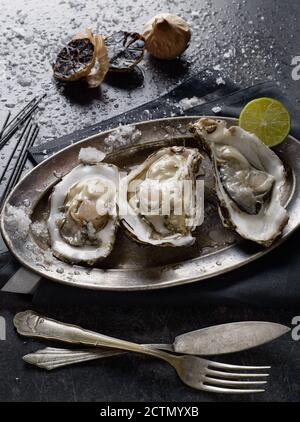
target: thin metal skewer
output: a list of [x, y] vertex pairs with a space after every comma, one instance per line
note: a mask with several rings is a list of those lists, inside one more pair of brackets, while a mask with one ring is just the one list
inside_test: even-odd
[[2, 127], [0, 131], [0, 141], [1, 139], [3, 134], [8, 125], [8, 122], [10, 118], [11, 114], [11, 112], [9, 111], [6, 116], [5, 120]]
[[1, 200], [2, 204], [12, 189], [16, 184], [20, 178], [27, 158], [27, 153], [28, 155], [27, 149], [32, 146], [35, 140], [39, 130], [37, 126], [30, 124], [26, 132], [25, 139], [23, 143], [22, 151], [17, 160], [16, 167], [16, 171], [12, 173], [9, 179], [5, 189], [2, 196]]
[[28, 157], [28, 150], [34, 143], [39, 131], [38, 125], [34, 125], [31, 129], [31, 134], [29, 134], [29, 139], [26, 146], [25, 150], [23, 151], [22, 158], [20, 162], [20, 164], [17, 168], [11, 187], [11, 190], [17, 184], [20, 179], [22, 175], [23, 170]]
[[16, 153], [17, 149], [24, 137], [31, 120], [29, 119], [26, 124], [17, 142], [16, 143], [10, 156], [2, 173], [0, 180], [0, 184], [3, 182], [5, 175], [7, 171], [8, 170], [12, 160]]
[[38, 99], [38, 97], [34, 97], [29, 103], [27, 103], [23, 109], [18, 112], [16, 116], [14, 116], [10, 123], [10, 125], [14, 123], [16, 120], [20, 118], [22, 114], [26, 112], [26, 110], [30, 108]]
[[[44, 94], [44, 95], [37, 99], [32, 100], [31, 102], [27, 104], [23, 110], [11, 121], [8, 127], [11, 127], [8, 132], [9, 133], [5, 133], [3, 137], [0, 141], [0, 149], [4, 146], [21, 125], [28, 119], [37, 108], [40, 101], [44, 98], [46, 94]], [[11, 124], [14, 120], [15, 122], [16, 123], [11, 126]]]
[[17, 113], [17, 115], [13, 117], [13, 119], [9, 122], [9, 126], [11, 126], [15, 121], [20, 120], [20, 119], [25, 112], [32, 107], [34, 107], [47, 95], [45, 94], [44, 94], [40, 97], [34, 97], [30, 102], [26, 104], [24, 108]]

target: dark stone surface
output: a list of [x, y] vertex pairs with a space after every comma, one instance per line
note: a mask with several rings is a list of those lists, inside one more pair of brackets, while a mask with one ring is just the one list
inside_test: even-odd
[[[269, 344], [249, 351], [229, 356], [218, 357], [219, 361], [236, 364], [259, 365], [270, 364], [272, 368], [267, 390], [264, 394], [239, 396], [235, 395], [213, 395], [192, 390], [181, 383], [171, 367], [162, 362], [135, 355], [111, 358], [102, 361], [82, 364], [49, 372], [32, 367], [24, 363], [20, 358], [25, 354], [44, 347], [45, 343], [17, 337], [12, 325], [12, 318], [16, 312], [32, 307], [27, 299], [9, 294], [2, 294], [0, 299], [1, 313], [7, 320], [7, 340], [0, 343], [1, 374], [0, 393], [1, 400], [28, 401], [168, 401], [176, 402], [193, 401], [299, 401], [300, 394], [299, 385], [300, 370], [299, 361], [299, 344], [292, 340], [288, 335]], [[190, 304], [183, 300], [182, 305], [173, 305], [171, 299], [169, 304], [155, 305], [155, 299], [150, 303], [115, 304], [113, 298], [110, 305], [108, 299], [98, 306], [83, 307], [78, 305], [67, 306], [34, 306], [35, 310], [61, 320], [74, 323], [113, 336], [141, 342], [158, 341], [171, 341], [176, 334], [208, 325], [240, 320], [266, 320], [283, 323], [290, 325], [292, 317], [300, 311], [296, 309], [282, 310], [263, 309], [257, 310], [248, 308], [208, 307], [198, 306], [194, 301]]]
[[[146, 4], [140, 0], [130, 1], [101, 2], [101, 7], [93, 1], [54, 1], [40, 3], [36, 0], [2, 0], [1, 24], [5, 35], [0, 39], [1, 62], [1, 78], [0, 99], [3, 106], [18, 105], [34, 94], [45, 90], [49, 93], [45, 110], [40, 111], [41, 135], [39, 142], [50, 139], [137, 105], [172, 87], [188, 74], [200, 68], [217, 65], [237, 82], [246, 85], [265, 79], [275, 79], [297, 105], [300, 98], [300, 83], [291, 79], [291, 58], [299, 53], [300, 33], [298, 23], [300, 16], [300, 3], [296, 0], [286, 2], [267, 0], [230, 1], [222, 0], [205, 2], [200, 0], [156, 1]], [[222, 358], [222, 360], [234, 363], [272, 365], [272, 372], [267, 392], [261, 395], [237, 396], [211, 395], [191, 390], [180, 383], [172, 369], [163, 363], [138, 356], [127, 356], [72, 367], [48, 373], [26, 365], [21, 360], [22, 355], [42, 347], [42, 343], [16, 336], [11, 322], [15, 313], [32, 307], [53, 317], [111, 335], [143, 342], [150, 341], [170, 341], [178, 333], [214, 324], [240, 320], [268, 320], [291, 325], [292, 318], [300, 312], [300, 304], [291, 309], [255, 307], [224, 307], [221, 300], [216, 306], [197, 304], [196, 288], [181, 289], [179, 294], [183, 301], [179, 303], [175, 290], [170, 293], [169, 303], [165, 293], [163, 303], [159, 303], [159, 291], [148, 300], [139, 300], [138, 296], [116, 300], [112, 295], [105, 295], [98, 305], [82, 306], [76, 303], [51, 306], [51, 298], [42, 305], [33, 305], [29, 297], [7, 294], [0, 294], [0, 315], [6, 318], [7, 341], [0, 341], [0, 401], [128, 401], [132, 400], [201, 401], [299, 401], [300, 395], [300, 345], [288, 336], [252, 351]], [[85, 25], [109, 33], [112, 26], [118, 29], [130, 27], [139, 30], [147, 19], [161, 10], [175, 11], [193, 22], [193, 43], [182, 59], [171, 63], [158, 61], [147, 56], [142, 65], [145, 79], [142, 85], [135, 80], [128, 86], [108, 77], [101, 90], [87, 93], [65, 90], [51, 80], [48, 63], [58, 41]], [[288, 282], [295, 283], [298, 276], [289, 265], [289, 248], [294, 248], [293, 263], [296, 259], [297, 237], [284, 248], [286, 267], [284, 272], [271, 273], [278, 279], [282, 278], [288, 290]], [[248, 278], [260, 270], [262, 284], [269, 273], [254, 263]], [[238, 283], [241, 273], [232, 273], [232, 280]], [[278, 260], [282, 257], [278, 252], [273, 260]], [[247, 268], [242, 276], [247, 279]], [[200, 11], [199, 18], [193, 12]]]

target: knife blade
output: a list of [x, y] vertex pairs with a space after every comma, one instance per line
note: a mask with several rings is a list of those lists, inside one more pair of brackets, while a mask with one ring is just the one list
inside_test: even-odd
[[218, 355], [237, 352], [253, 348], [271, 341], [285, 334], [291, 330], [289, 327], [277, 323], [261, 321], [245, 321], [243, 322], [237, 322], [218, 325], [205, 328], [193, 331], [183, 334], [177, 336], [173, 344], [173, 348], [176, 353], [186, 353], [200, 355]]

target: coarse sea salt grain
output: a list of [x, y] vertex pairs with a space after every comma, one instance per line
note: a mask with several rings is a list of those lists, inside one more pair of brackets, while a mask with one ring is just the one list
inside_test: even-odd
[[49, 239], [49, 236], [46, 222], [44, 221], [37, 221], [31, 224], [31, 228], [35, 236], [40, 240], [46, 243]]
[[142, 134], [140, 130], [136, 129], [136, 127], [132, 125], [127, 125], [123, 126], [121, 125], [116, 129], [106, 138], [105, 137], [104, 143], [108, 151], [112, 151], [114, 148], [123, 147], [130, 145], [137, 141], [141, 138]]
[[184, 111], [188, 109], [202, 104], [206, 101], [198, 97], [194, 96], [195, 97], [187, 98], [188, 97], [181, 99], [178, 103], [179, 108]]
[[226, 60], [227, 59], [234, 56], [234, 53], [232, 49], [229, 49], [228, 51], [223, 54], [223, 56]]
[[216, 64], [218, 65], [213, 66], [213, 69], [217, 71], [223, 70], [222, 69], [222, 68], [220, 64]]
[[221, 77], [218, 77], [216, 80], [217, 85], [225, 85], [226, 84], [225, 80]]
[[85, 164], [95, 164], [101, 162], [104, 158], [106, 154], [99, 150], [95, 148], [91, 147], [87, 147], [85, 148], [81, 148], [78, 157], [79, 161]]
[[16, 207], [9, 204], [6, 207], [5, 221], [8, 228], [12, 235], [16, 239], [25, 239], [28, 235], [31, 222], [30, 218], [26, 212], [26, 208], [24, 206]]
[[44, 259], [44, 263], [45, 265], [50, 264], [53, 262], [53, 255], [51, 250], [49, 249], [48, 249], [44, 251], [44, 255], [43, 257]]
[[212, 111], [216, 114], [220, 112], [222, 110], [220, 106], [214, 106], [216, 107], [212, 107]]

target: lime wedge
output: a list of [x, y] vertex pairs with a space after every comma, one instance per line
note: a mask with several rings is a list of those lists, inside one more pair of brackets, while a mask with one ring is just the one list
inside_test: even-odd
[[269, 147], [272, 147], [281, 143], [286, 138], [290, 131], [290, 117], [289, 113], [285, 107], [280, 101], [270, 98], [259, 98], [251, 101], [244, 107], [240, 114], [239, 121], [239, 126], [245, 130], [258, 136], [263, 143]]

